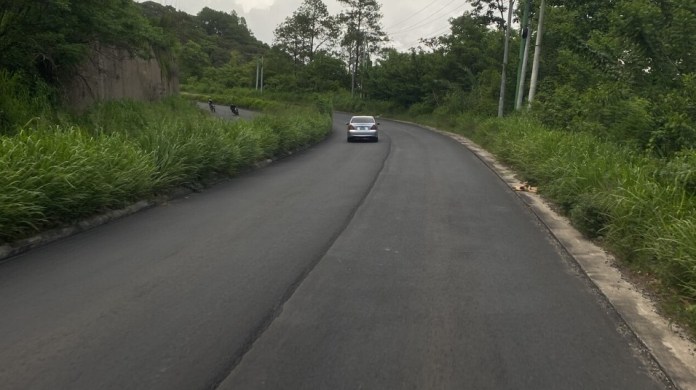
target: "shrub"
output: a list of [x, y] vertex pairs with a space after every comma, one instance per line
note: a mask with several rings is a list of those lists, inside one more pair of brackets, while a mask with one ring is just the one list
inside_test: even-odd
[[42, 121], [46, 122], [52, 119], [52, 112], [50, 102], [50, 98], [53, 94], [51, 88], [41, 81], [37, 80], [30, 81], [25, 79], [22, 75], [10, 73], [4, 70], [0, 70], [0, 135], [12, 135], [21, 127], [31, 121]]
[[650, 147], [661, 155], [671, 155], [685, 149], [696, 149], [696, 109], [693, 103], [696, 98], [696, 74], [683, 75], [679, 81], [682, 83], [682, 88], [675, 89], [657, 99], [654, 109], [654, 114], [657, 119], [655, 128], [650, 141]]

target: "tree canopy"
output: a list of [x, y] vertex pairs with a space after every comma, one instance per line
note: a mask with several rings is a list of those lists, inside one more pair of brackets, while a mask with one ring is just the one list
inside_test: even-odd
[[[247, 83], [241, 84], [239, 78], [233, 81], [234, 74], [243, 70], [235, 69], [235, 64], [250, 62], [268, 50], [267, 46], [254, 37], [244, 18], [239, 16], [234, 10], [228, 13], [204, 7], [197, 15], [192, 15], [176, 10], [170, 6], [164, 6], [150, 1], [140, 4], [144, 13], [153, 25], [157, 26], [176, 38], [176, 51], [179, 62], [181, 78], [184, 82], [191, 77], [199, 79], [209, 76], [221, 76], [225, 73], [216, 70], [224, 69], [231, 72], [227, 80], [221, 83], [240, 85], [247, 87], [252, 86]], [[243, 78], [248, 82], [249, 77], [245, 74]]]
[[330, 50], [339, 36], [339, 32], [336, 17], [330, 15], [326, 6], [321, 0], [305, 0], [295, 12], [275, 29], [275, 44], [292, 57], [295, 64], [307, 64], [312, 62], [317, 52]]
[[152, 46], [164, 47], [168, 45], [167, 38], [161, 29], [156, 28], [149, 24], [132, 0], [47, 0], [37, 1], [5, 0], [0, 13], [0, 50], [3, 54], [0, 58], [0, 68], [10, 71], [36, 75], [49, 82], [56, 82], [58, 78], [70, 72], [85, 59], [91, 45], [96, 42], [118, 46], [146, 56]]
[[[255, 39], [245, 20], [236, 13], [204, 8], [195, 16], [152, 2], [136, 4], [131, 0], [50, 0], [34, 1], [4, 0], [0, 15], [0, 70], [54, 85], [84, 59], [92, 43], [99, 42], [126, 48], [136, 55], [149, 55], [154, 47], [175, 52], [182, 81], [211, 87], [255, 87], [257, 66], [263, 57], [265, 84], [268, 89], [295, 92], [355, 91], [358, 98], [388, 101], [404, 111], [452, 113], [468, 111], [476, 115], [496, 115], [506, 14], [509, 0], [467, 0], [471, 7], [460, 15], [449, 20], [449, 32], [422, 40], [419, 47], [392, 49], [382, 25], [382, 9], [379, 0], [337, 0], [344, 9], [332, 16], [323, 0], [306, 0], [275, 29], [275, 39], [272, 48]], [[696, 145], [696, 39], [696, 0], [548, 0], [547, 18], [540, 65], [539, 88], [531, 109], [543, 122], [556, 128], [589, 132], [665, 156]], [[507, 93], [505, 104], [509, 113], [514, 106], [514, 94]], [[512, 44], [520, 44], [520, 33], [512, 28]], [[511, 55], [509, 69], [516, 69], [520, 58]], [[512, 79], [507, 81], [506, 90], [512, 91], [517, 87]], [[532, 2], [532, 19], [536, 19], [538, 1]], [[517, 15], [525, 2], [515, 0]]]
[[[651, 150], [660, 155], [675, 153], [682, 149], [696, 147], [696, 68], [696, 0], [549, 0], [544, 41], [540, 59], [539, 88], [532, 108], [542, 121], [556, 128], [587, 131], [615, 141]], [[508, 0], [468, 0], [471, 9], [450, 20], [450, 33], [421, 41], [423, 46], [400, 51], [388, 48], [380, 24], [380, 4], [375, 0], [339, 0], [346, 7], [338, 16], [342, 32], [336, 50], [327, 54], [343, 61], [362, 97], [392, 102], [403, 109], [426, 110], [451, 113], [469, 111], [477, 115], [495, 115], [500, 87], [500, 70], [502, 66], [504, 31]], [[533, 1], [532, 6], [531, 37], [535, 39], [539, 1]], [[303, 69], [312, 62], [305, 55], [294, 73], [303, 78]], [[279, 49], [295, 60], [289, 40], [279, 44]], [[509, 113], [514, 107], [514, 93], [507, 93], [505, 104]], [[509, 67], [514, 70], [519, 64], [520, 58], [511, 55]], [[513, 45], [522, 39], [519, 31], [512, 31]], [[511, 92], [516, 88], [514, 80], [507, 80], [506, 89]], [[517, 16], [524, 1], [515, 1]]]

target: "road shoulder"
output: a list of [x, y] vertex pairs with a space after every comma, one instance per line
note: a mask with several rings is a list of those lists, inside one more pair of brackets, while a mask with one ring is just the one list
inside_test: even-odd
[[519, 191], [525, 184], [518, 180], [514, 172], [502, 164], [491, 154], [465, 137], [431, 127], [405, 122], [442, 134], [453, 139], [471, 151], [503, 180], [534, 213], [547, 228], [555, 239], [574, 260], [586, 275], [605, 297], [635, 335], [642, 342], [658, 364], [677, 387], [681, 389], [696, 389], [696, 344], [689, 340], [684, 330], [660, 315], [657, 305], [636, 286], [626, 279], [616, 265], [616, 259], [604, 250], [587, 239], [571, 225], [568, 219], [556, 213], [540, 195], [530, 191]]

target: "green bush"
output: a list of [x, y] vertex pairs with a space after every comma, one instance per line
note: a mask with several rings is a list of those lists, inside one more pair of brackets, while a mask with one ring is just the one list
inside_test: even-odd
[[433, 112], [434, 108], [430, 104], [424, 103], [414, 103], [408, 110], [408, 115], [414, 117], [430, 114]]
[[642, 150], [646, 149], [658, 156], [671, 156], [683, 150], [696, 148], [696, 109], [693, 104], [696, 94], [696, 75], [687, 74], [674, 81], [680, 83], [680, 87], [666, 92], [660, 95], [652, 94], [649, 98], [641, 95], [637, 95], [625, 84], [618, 82], [611, 83], [607, 82], [578, 90], [568, 85], [553, 86], [546, 94], [541, 94], [540, 98], [534, 106], [535, 115], [542, 123], [557, 129], [587, 132], [599, 138]]
[[40, 80], [27, 80], [22, 76], [16, 73], [12, 74], [4, 70], [0, 70], [0, 135], [12, 135], [22, 126], [31, 121], [47, 121], [51, 120], [53, 116], [50, 103], [50, 97], [54, 95], [52, 89]]
[[696, 98], [696, 74], [683, 75], [680, 81], [682, 86], [662, 96], [655, 104], [656, 128], [653, 132], [649, 147], [662, 155], [671, 155], [685, 149], [696, 149], [696, 108], [693, 103]]

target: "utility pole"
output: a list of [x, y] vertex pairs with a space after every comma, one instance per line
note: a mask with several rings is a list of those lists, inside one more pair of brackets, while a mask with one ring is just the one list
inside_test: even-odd
[[519, 81], [519, 86], [517, 98], [516, 103], [516, 110], [521, 109], [523, 101], [525, 83], [526, 79], [526, 72], [528, 61], [531, 37], [529, 36], [532, 35], [528, 32], [525, 40], [524, 55], [521, 68], [521, 73]]
[[263, 93], [264, 85], [264, 58], [262, 55], [261, 60], [261, 69], [260, 74], [261, 72], [260, 79], [260, 92]]
[[365, 84], [365, 74], [367, 71], [368, 59], [369, 61], [368, 54], [368, 48], [369, 48], [367, 39], [366, 38], [363, 44], [363, 52], [362, 50], [363, 55], [360, 76], [360, 97], [364, 99], [366, 97]]
[[508, 64], [509, 56], [509, 43], [511, 23], [513, 11], [514, 0], [510, 0], [509, 5], [507, 23], [505, 27], [504, 55], [502, 67], [501, 82], [499, 103], [498, 110], [498, 117], [503, 117], [504, 113], [505, 92], [506, 88], [506, 69]]
[[541, 0], [537, 33], [534, 56], [531, 79], [530, 84], [530, 88], [528, 98], [528, 102], [530, 107], [534, 99], [537, 86], [539, 66], [541, 50], [543, 31], [544, 18], [545, 14], [546, 0]]
[[[521, 36], [523, 39], [520, 44], [520, 61], [518, 69], [516, 93], [516, 100], [515, 109], [518, 110], [521, 108], [524, 85], [530, 37], [529, 30], [529, 20], [531, 4], [531, 0], [523, 0], [525, 3], [523, 17], [521, 25]], [[522, 5], [520, 2], [520, 8]]]
[[260, 63], [258, 58], [257, 57], [256, 76], [256, 88], [257, 92], [259, 90], [260, 72]]
[[349, 60], [351, 61], [349, 68], [352, 68], [351, 77], [351, 98], [354, 98], [355, 92], [355, 79], [356, 73], [355, 64], [353, 60], [353, 56], [350, 56]]

